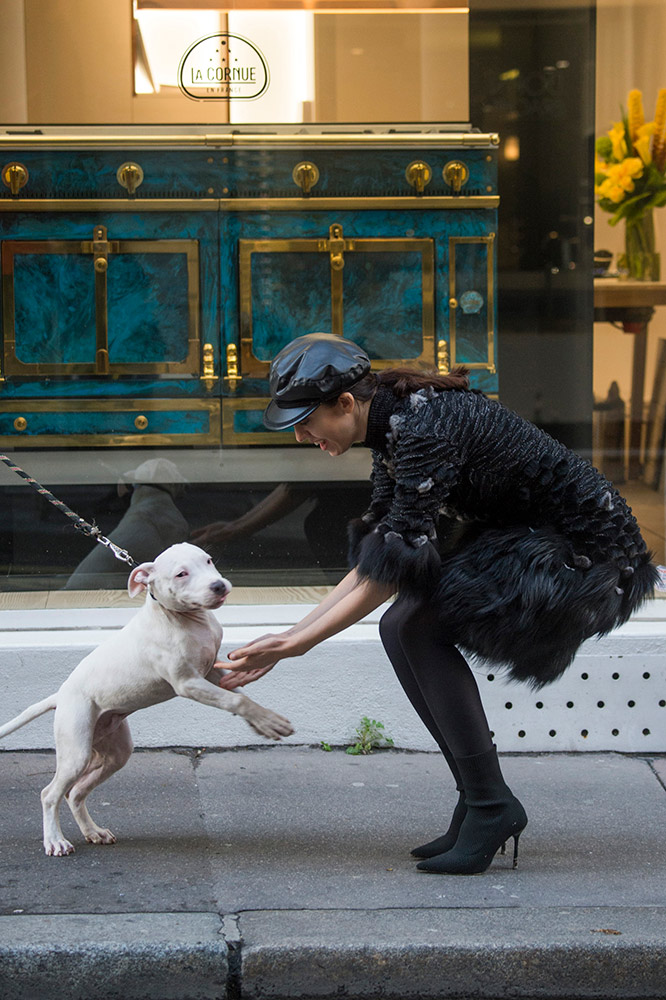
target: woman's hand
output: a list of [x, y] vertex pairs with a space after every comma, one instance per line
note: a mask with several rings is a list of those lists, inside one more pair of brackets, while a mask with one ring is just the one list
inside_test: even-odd
[[262, 671], [262, 675], [270, 669], [282, 658], [299, 655], [303, 651], [297, 648], [293, 635], [290, 631], [285, 633], [265, 635], [230, 653], [228, 662], [222, 663], [218, 666], [235, 673], [252, 673], [256, 671]]
[[[230, 671], [221, 677], [218, 683], [220, 687], [229, 690], [244, 686], [259, 679], [271, 670], [274, 664], [262, 668], [249, 671], [242, 671], [236, 670]], [[228, 664], [221, 662], [217, 662], [213, 664], [213, 669], [222, 670], [228, 670]]]

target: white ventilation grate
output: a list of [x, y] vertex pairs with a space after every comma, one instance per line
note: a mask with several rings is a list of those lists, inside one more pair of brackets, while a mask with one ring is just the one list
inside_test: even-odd
[[561, 680], [539, 691], [532, 691], [523, 685], [511, 683], [491, 671], [476, 670], [481, 694], [498, 747], [506, 751], [581, 751], [616, 750], [626, 752], [664, 752], [666, 748], [666, 656], [606, 654], [598, 656], [580, 655]]

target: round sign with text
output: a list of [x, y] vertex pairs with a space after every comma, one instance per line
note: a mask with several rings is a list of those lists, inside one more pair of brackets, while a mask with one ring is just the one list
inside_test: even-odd
[[217, 33], [200, 39], [190, 46], [181, 59], [178, 72], [179, 87], [186, 96], [195, 100], [253, 100], [261, 96], [269, 87], [269, 73], [267, 61], [259, 49], [249, 40], [241, 36], [228, 33]]

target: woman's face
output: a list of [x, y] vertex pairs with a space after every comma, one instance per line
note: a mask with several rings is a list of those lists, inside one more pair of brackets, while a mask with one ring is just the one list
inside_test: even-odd
[[295, 437], [299, 443], [312, 443], [333, 456], [341, 455], [349, 449], [355, 442], [364, 440], [367, 424], [367, 405], [359, 404], [350, 393], [343, 393], [334, 404], [322, 404], [309, 416], [294, 426]]

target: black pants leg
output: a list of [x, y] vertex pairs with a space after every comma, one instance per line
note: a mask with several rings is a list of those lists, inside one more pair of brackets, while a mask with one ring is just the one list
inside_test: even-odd
[[380, 623], [380, 634], [384, 647], [404, 690], [413, 706], [442, 751], [460, 788], [459, 772], [454, 758], [486, 752], [494, 746], [474, 675], [463, 656], [454, 645], [441, 624], [427, 605], [414, 606], [399, 600], [383, 616]]

